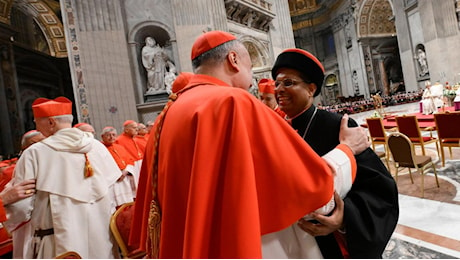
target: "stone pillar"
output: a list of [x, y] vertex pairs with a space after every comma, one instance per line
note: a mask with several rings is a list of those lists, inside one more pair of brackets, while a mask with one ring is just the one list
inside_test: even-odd
[[379, 70], [382, 86], [383, 84], [384, 93], [382, 94], [387, 95], [391, 94], [390, 93], [390, 86], [388, 82], [388, 79], [387, 74], [385, 70], [384, 62], [383, 58], [380, 58], [378, 62], [379, 62]]
[[220, 0], [210, 0], [210, 7], [212, 11], [212, 20], [214, 25], [214, 29], [217, 30], [222, 30], [226, 31], [228, 27], [227, 22], [227, 16], [225, 10], [225, 5], [224, 1]]
[[[287, 48], [295, 48], [294, 36], [291, 19], [290, 14], [289, 5], [284, 1], [273, 1], [272, 12], [276, 12], [276, 18], [272, 21], [276, 21], [278, 25], [278, 30], [280, 33], [279, 37], [281, 38], [281, 51]], [[275, 52], [275, 57], [280, 53]]]
[[136, 105], [136, 92], [131, 69], [132, 65], [129, 58], [121, 1], [117, 0], [60, 0], [64, 27], [66, 34], [66, 41], [77, 112], [79, 122], [87, 122], [92, 124], [98, 133], [106, 125], [119, 126], [127, 119], [138, 120]]

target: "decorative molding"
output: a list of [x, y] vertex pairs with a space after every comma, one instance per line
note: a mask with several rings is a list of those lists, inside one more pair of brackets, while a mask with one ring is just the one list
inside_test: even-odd
[[[10, 17], [11, 9], [14, 3], [15, 8], [20, 9], [24, 14], [33, 18], [35, 22], [40, 28], [48, 44], [50, 55], [56, 57], [67, 57], [67, 53], [66, 48], [61, 48], [61, 43], [65, 41], [64, 31], [62, 23], [53, 9], [49, 7], [47, 3], [42, 0], [18, 0], [10, 1], [0, 0], [0, 22], [11, 24]], [[4, 17], [4, 13], [8, 13], [6, 17]], [[8, 8], [7, 11], [3, 9]]]
[[78, 87], [74, 91], [75, 94], [76, 104], [79, 104], [77, 108], [78, 121], [87, 123], [91, 124], [91, 119], [89, 115], [89, 107], [87, 97], [87, 91], [84, 79], [84, 75], [80, 60], [79, 40], [76, 32], [79, 31], [77, 21], [72, 17], [77, 17], [75, 13], [75, 8], [73, 0], [62, 0], [65, 2], [62, 3], [65, 8], [63, 10], [63, 16], [67, 17], [67, 24], [70, 36], [67, 42], [71, 48], [69, 55], [70, 66], [75, 72], [76, 77], [73, 80], [73, 85]]
[[0, 22], [2, 23], [9, 24], [10, 22], [9, 18], [11, 10], [12, 4], [13, 4], [13, 0], [0, 0]]
[[227, 19], [238, 23], [248, 27], [260, 30], [267, 32], [269, 30], [270, 22], [274, 19], [275, 15], [271, 10], [271, 3], [265, 0], [225, 0], [225, 6], [227, 17]]
[[388, 0], [370, 0], [365, 2], [360, 14], [358, 22], [359, 34], [359, 38], [363, 37], [382, 36], [391, 36], [396, 34], [396, 30], [395, 26], [394, 19], [390, 19], [394, 16], [392, 10], [391, 6]]

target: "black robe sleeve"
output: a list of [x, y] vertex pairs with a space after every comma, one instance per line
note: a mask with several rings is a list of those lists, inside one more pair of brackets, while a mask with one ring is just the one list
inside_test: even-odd
[[[344, 199], [344, 212], [345, 234], [349, 258], [380, 258], [396, 226], [399, 215], [398, 190], [395, 181], [381, 160], [372, 149], [370, 147], [355, 157], [357, 162], [357, 175], [350, 191]], [[322, 110], [318, 110], [305, 139], [319, 155], [323, 155], [335, 148], [339, 141], [341, 115], [332, 113]], [[322, 237], [315, 237], [325, 258], [343, 258], [333, 234]], [[350, 118], [349, 126], [357, 126], [356, 122]]]

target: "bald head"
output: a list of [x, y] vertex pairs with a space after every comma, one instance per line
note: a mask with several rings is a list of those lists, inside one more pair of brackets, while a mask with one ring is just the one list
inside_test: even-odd
[[73, 127], [80, 129], [80, 130], [85, 132], [89, 132], [93, 134], [94, 137], [95, 135], [95, 131], [92, 125], [91, 125], [87, 123], [81, 123], [77, 124]]

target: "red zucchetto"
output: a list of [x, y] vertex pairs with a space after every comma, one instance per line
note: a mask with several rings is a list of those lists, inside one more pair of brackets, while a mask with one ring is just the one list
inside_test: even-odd
[[203, 34], [198, 37], [192, 46], [191, 59], [192, 60], [204, 53], [218, 46], [230, 41], [238, 39], [235, 36], [227, 32], [221, 31], [211, 31]]

